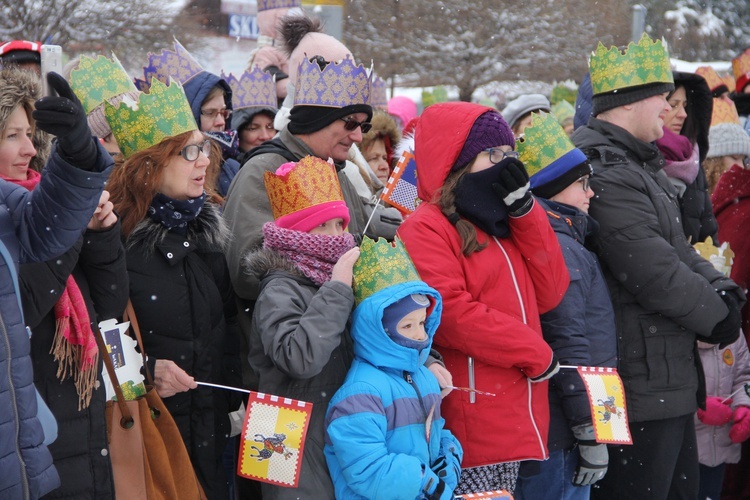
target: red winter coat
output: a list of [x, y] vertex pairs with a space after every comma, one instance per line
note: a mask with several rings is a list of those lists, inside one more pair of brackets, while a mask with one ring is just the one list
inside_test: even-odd
[[[719, 226], [718, 237], [721, 242], [728, 242], [731, 249], [735, 254], [731, 275], [732, 280], [745, 291], [750, 285], [750, 239], [748, 235], [748, 226], [750, 222], [750, 171], [738, 165], [734, 165], [721, 176], [712, 197], [713, 210]], [[747, 340], [750, 336], [750, 300], [743, 308], [743, 330]]]
[[[479, 241], [487, 243], [487, 247], [467, 258], [461, 253], [461, 240], [456, 230], [434, 204], [424, 202], [402, 225], [398, 231], [423, 280], [440, 292], [443, 298], [444, 312], [434, 343], [443, 356], [456, 386], [470, 386], [470, 364], [473, 360], [474, 386], [480, 390], [495, 393], [497, 397], [478, 395], [473, 398], [465, 392], [454, 391], [443, 401], [441, 411], [448, 427], [460, 441], [465, 451], [463, 467], [471, 467], [527, 459], [544, 459], [548, 457], [546, 445], [549, 417], [547, 382], [533, 383], [529, 380], [544, 373], [551, 364], [552, 351], [542, 338], [539, 314], [551, 310], [561, 301], [569, 281], [568, 272], [556, 237], [542, 208], [536, 203], [531, 212], [521, 218], [510, 218], [511, 238], [494, 240], [477, 228]], [[476, 118], [491, 108], [465, 103], [445, 103], [429, 106], [420, 119], [415, 132], [419, 197], [424, 200], [432, 199], [447, 177]]]

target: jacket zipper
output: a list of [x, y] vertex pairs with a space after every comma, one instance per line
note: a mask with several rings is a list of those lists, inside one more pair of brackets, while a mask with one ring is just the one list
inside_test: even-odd
[[425, 418], [425, 422], [427, 422], [428, 414], [420, 391], [413, 379], [410, 373], [404, 370], [403, 374], [404, 380], [413, 387], [416, 392], [421, 407]]
[[24, 499], [30, 498], [29, 487], [25, 463], [19, 446], [20, 428], [20, 422], [14, 385], [12, 377], [12, 355], [10, 341], [6, 326], [2, 314], [0, 314], [0, 327], [5, 345], [7, 356], [7, 368], [8, 388], [10, 393], [12, 410], [14, 415], [14, 419], [15, 437], [14, 441], [15, 451], [18, 458], [21, 469], [21, 479]]

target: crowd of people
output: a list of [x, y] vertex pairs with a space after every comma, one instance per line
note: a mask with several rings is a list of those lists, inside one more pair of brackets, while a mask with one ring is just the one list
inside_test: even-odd
[[[749, 331], [750, 242], [745, 232], [750, 192], [750, 48], [733, 60], [733, 78], [721, 77], [708, 65], [691, 74], [672, 70], [666, 45], [647, 36], [622, 48], [598, 45], [573, 96], [523, 94], [502, 109], [466, 102], [438, 102], [421, 111], [408, 97], [385, 98], [384, 83], [364, 67], [344, 44], [323, 32], [319, 21], [301, 13], [299, 0], [259, 0], [260, 42], [243, 75], [212, 75], [176, 39], [172, 49], [150, 54], [135, 79], [112, 57], [83, 55], [68, 61], [61, 73], [40, 74], [40, 44], [18, 40], [0, 45], [0, 274], [0, 367], [0, 407], [0, 498], [115, 498], [116, 490], [109, 450], [102, 356], [96, 342], [99, 321], [121, 317], [129, 301], [137, 315], [154, 384], [178, 428], [205, 498], [450, 498], [474, 493], [506, 491], [517, 499], [737, 499], [750, 497], [750, 355], [744, 333]], [[237, 475], [241, 438], [231, 431], [229, 414], [241, 408], [242, 393], [198, 384], [203, 381], [313, 403], [296, 488]], [[632, 445], [598, 443], [593, 411], [578, 366], [616, 368], [623, 382]], [[380, 200], [402, 155], [416, 161], [415, 211]], [[41, 96], [43, 78], [55, 93]]]

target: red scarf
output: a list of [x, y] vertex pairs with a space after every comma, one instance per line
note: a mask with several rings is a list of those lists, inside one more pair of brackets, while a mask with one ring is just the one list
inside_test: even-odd
[[[88, 407], [97, 377], [97, 369], [99, 352], [90, 322], [90, 317], [81, 291], [72, 275], [67, 278], [66, 286], [54, 308], [54, 312], [56, 320], [56, 332], [50, 352], [59, 364], [57, 373], [57, 377], [62, 381], [72, 374], [75, 378], [75, 383], [79, 399], [79, 410]], [[5, 180], [21, 186], [30, 191], [36, 187], [41, 179], [41, 174], [29, 168], [26, 180], [15, 180], [0, 176]]]

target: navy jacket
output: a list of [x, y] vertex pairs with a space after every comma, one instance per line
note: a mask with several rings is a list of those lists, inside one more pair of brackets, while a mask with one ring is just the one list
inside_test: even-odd
[[39, 185], [33, 192], [0, 179], [0, 374], [0, 472], [0, 498], [38, 498], [57, 487], [60, 482], [49, 451], [43, 444], [43, 432], [36, 414], [36, 397], [34, 388], [29, 338], [20, 308], [17, 277], [18, 263], [47, 260], [63, 253], [78, 240], [96, 207], [110, 168], [113, 164], [110, 156], [100, 146], [96, 172], [83, 171], [65, 162], [55, 149], [50, 157]]

